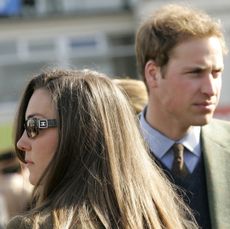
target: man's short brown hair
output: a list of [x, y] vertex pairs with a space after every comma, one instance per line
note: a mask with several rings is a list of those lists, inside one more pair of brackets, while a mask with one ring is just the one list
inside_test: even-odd
[[145, 82], [144, 72], [145, 66], [148, 60], [154, 60], [158, 66], [163, 67], [167, 64], [169, 59], [171, 50], [179, 43], [193, 38], [201, 38], [214, 36], [218, 37], [222, 45], [223, 53], [227, 52], [223, 33], [219, 22], [213, 19], [207, 14], [199, 10], [186, 6], [178, 4], [171, 4], [164, 6], [150, 15], [150, 17], [141, 24], [137, 32], [136, 37], [136, 54], [138, 69]]

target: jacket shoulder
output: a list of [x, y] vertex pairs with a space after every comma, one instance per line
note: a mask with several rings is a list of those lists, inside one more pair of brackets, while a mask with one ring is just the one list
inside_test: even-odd
[[16, 216], [12, 218], [8, 223], [6, 227], [6, 229], [30, 229], [32, 228], [32, 224], [31, 220], [26, 217], [20, 216]]
[[24, 215], [18, 216], [13, 217], [8, 223], [6, 229], [32, 229], [35, 224], [36, 224], [37, 228], [43, 229], [47, 228], [53, 228], [53, 224], [51, 214], [48, 212], [41, 212], [37, 215], [38, 217], [35, 221], [36, 216], [31, 214]]
[[212, 131], [215, 127], [217, 130], [229, 131], [230, 129], [230, 122], [225, 120], [216, 119], [212, 119], [214, 120], [210, 121], [210, 123], [204, 126], [203, 125], [203, 129], [207, 130], [211, 130], [212, 128]]
[[225, 142], [225, 144], [229, 145], [230, 143], [230, 122], [225, 120], [213, 119], [210, 123], [202, 127], [202, 135], [207, 137], [215, 142]]

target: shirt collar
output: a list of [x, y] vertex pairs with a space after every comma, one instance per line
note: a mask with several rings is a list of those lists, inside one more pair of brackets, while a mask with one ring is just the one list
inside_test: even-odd
[[[155, 155], [156, 157], [161, 158], [165, 155], [175, 142], [175, 141], [169, 138], [162, 133], [157, 130], [149, 125], [145, 118], [145, 114], [147, 109], [147, 107], [141, 112], [140, 117], [140, 124], [141, 128], [144, 138], [148, 144], [150, 149]], [[183, 138], [176, 142], [181, 143], [190, 151], [190, 152], [199, 157], [201, 153], [200, 148], [200, 133], [201, 129], [200, 126], [193, 126], [186, 134]]]
[[197, 156], [200, 156], [200, 137], [201, 127], [199, 126], [193, 126], [179, 142], [183, 144], [190, 152]]

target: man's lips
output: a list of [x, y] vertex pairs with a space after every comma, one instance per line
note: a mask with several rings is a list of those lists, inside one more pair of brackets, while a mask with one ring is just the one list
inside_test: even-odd
[[201, 105], [205, 106], [214, 105], [216, 104], [216, 102], [211, 100], [201, 100], [193, 103], [196, 105]]
[[211, 102], [197, 102], [199, 103], [195, 103], [195, 105], [204, 106], [216, 105], [215, 104], [217, 103]]
[[211, 110], [215, 109], [216, 105], [216, 103], [212, 102], [197, 102], [199, 103], [194, 103], [194, 107], [195, 106], [201, 109], [207, 110]]

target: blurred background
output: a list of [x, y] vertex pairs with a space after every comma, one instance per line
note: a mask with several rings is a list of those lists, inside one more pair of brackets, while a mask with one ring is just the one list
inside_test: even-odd
[[[17, 104], [22, 90], [27, 81], [32, 75], [37, 73], [49, 66], [57, 67], [86, 68], [91, 68], [103, 72], [112, 76], [139, 78], [136, 69], [136, 65], [134, 47], [134, 42], [135, 32], [140, 21], [147, 15], [149, 11], [169, 2], [177, 2], [179, 1], [155, 0], [39, 0], [0, 0], [0, 152], [4, 151], [11, 147], [12, 143], [12, 126]], [[230, 0], [192, 0], [187, 2], [192, 5], [204, 10], [214, 17], [220, 19], [223, 25], [228, 46], [230, 48]], [[230, 119], [230, 58], [228, 54], [225, 59], [225, 68], [223, 76], [223, 89], [220, 104], [215, 115], [223, 119]]]

